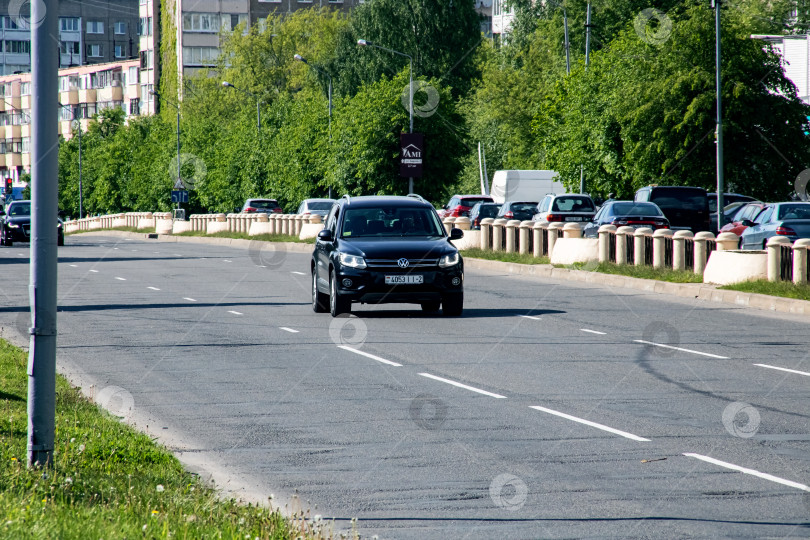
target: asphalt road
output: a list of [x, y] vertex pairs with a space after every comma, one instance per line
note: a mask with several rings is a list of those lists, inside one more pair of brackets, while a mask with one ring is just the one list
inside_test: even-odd
[[[59, 253], [59, 361], [98, 382], [97, 397], [119, 415], [131, 419], [153, 418], [151, 427], [184, 459], [261, 495], [300, 505], [348, 530], [354, 517], [362, 537], [417, 539], [603, 537], [802, 537], [810, 535], [809, 321], [796, 317], [628, 290], [467, 270], [464, 317], [426, 316], [404, 305], [355, 307], [353, 316], [336, 319], [311, 312], [307, 254], [84, 235], [70, 238]], [[27, 327], [28, 246], [0, 249], [0, 322], [5, 336]]]

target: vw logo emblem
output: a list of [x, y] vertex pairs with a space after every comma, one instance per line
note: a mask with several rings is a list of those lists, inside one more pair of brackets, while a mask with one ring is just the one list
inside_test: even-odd
[[409, 263], [408, 259], [404, 258], [400, 258], [397, 262], [398, 266], [403, 269], [408, 267], [409, 265]]

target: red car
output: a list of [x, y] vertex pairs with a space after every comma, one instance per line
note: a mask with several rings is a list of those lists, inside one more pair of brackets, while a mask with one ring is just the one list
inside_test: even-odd
[[762, 211], [769, 206], [767, 203], [757, 202], [752, 202], [741, 206], [731, 219], [731, 222], [724, 225], [720, 230], [721, 233], [726, 232], [731, 232], [741, 237], [743, 231], [749, 226], [743, 222], [753, 222]]
[[454, 195], [446, 206], [438, 212], [439, 217], [443, 219], [446, 217], [469, 217], [470, 211], [475, 204], [480, 203], [490, 203], [494, 202], [490, 196], [486, 195]]

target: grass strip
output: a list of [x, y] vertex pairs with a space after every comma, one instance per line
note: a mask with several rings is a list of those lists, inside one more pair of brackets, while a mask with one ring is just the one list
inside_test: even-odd
[[269, 242], [290, 242], [314, 244], [315, 238], [301, 240], [298, 236], [279, 234], [263, 234], [251, 236], [246, 233], [240, 232], [235, 232], [223, 231], [211, 234], [207, 234], [202, 231], [188, 231], [172, 235], [175, 236], [211, 237], [266, 241]]
[[754, 293], [787, 298], [805, 300], [810, 300], [810, 285], [797, 285], [790, 282], [770, 282], [766, 280], [757, 280], [755, 281], [750, 281], [718, 287], [719, 289], [734, 290], [742, 292]]
[[522, 264], [549, 264], [550, 260], [547, 256], [537, 258], [532, 255], [528, 254], [511, 253], [490, 251], [477, 248], [471, 248], [461, 252], [463, 257], [475, 258]]
[[649, 266], [622, 265], [611, 263], [577, 263], [567, 267], [571, 268], [608, 274], [621, 275], [638, 278], [678, 283], [702, 283], [703, 279], [701, 275], [688, 270], [679, 270], [656, 268]]
[[17, 539], [158, 538], [213, 538], [279, 540], [299, 538], [326, 538], [332, 524], [312, 519], [302, 511], [289, 521], [280, 514], [263, 507], [239, 504], [234, 499], [222, 500], [193, 474], [186, 472], [171, 453], [89, 401], [61, 376], [57, 378], [56, 401], [56, 434], [53, 469], [28, 469], [27, 464], [27, 353], [0, 339], [0, 517], [0, 537]]

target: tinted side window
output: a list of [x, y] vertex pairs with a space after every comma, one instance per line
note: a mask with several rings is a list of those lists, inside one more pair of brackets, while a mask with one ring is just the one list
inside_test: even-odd
[[636, 193], [634, 200], [637, 201], [649, 201], [649, 195], [650, 191], [648, 190], [641, 190]]
[[755, 220], [756, 223], [761, 224], [767, 222], [771, 216], [773, 212], [773, 208], [772, 207], [765, 210], [760, 214], [759, 214]]
[[547, 196], [543, 199], [543, 200], [540, 205], [540, 212], [544, 212], [548, 211], [549, 206], [551, 198]]
[[325, 224], [325, 228], [330, 230], [334, 238], [336, 231], [337, 218], [337, 214], [339, 209], [339, 205], [334, 205], [327, 217]]

